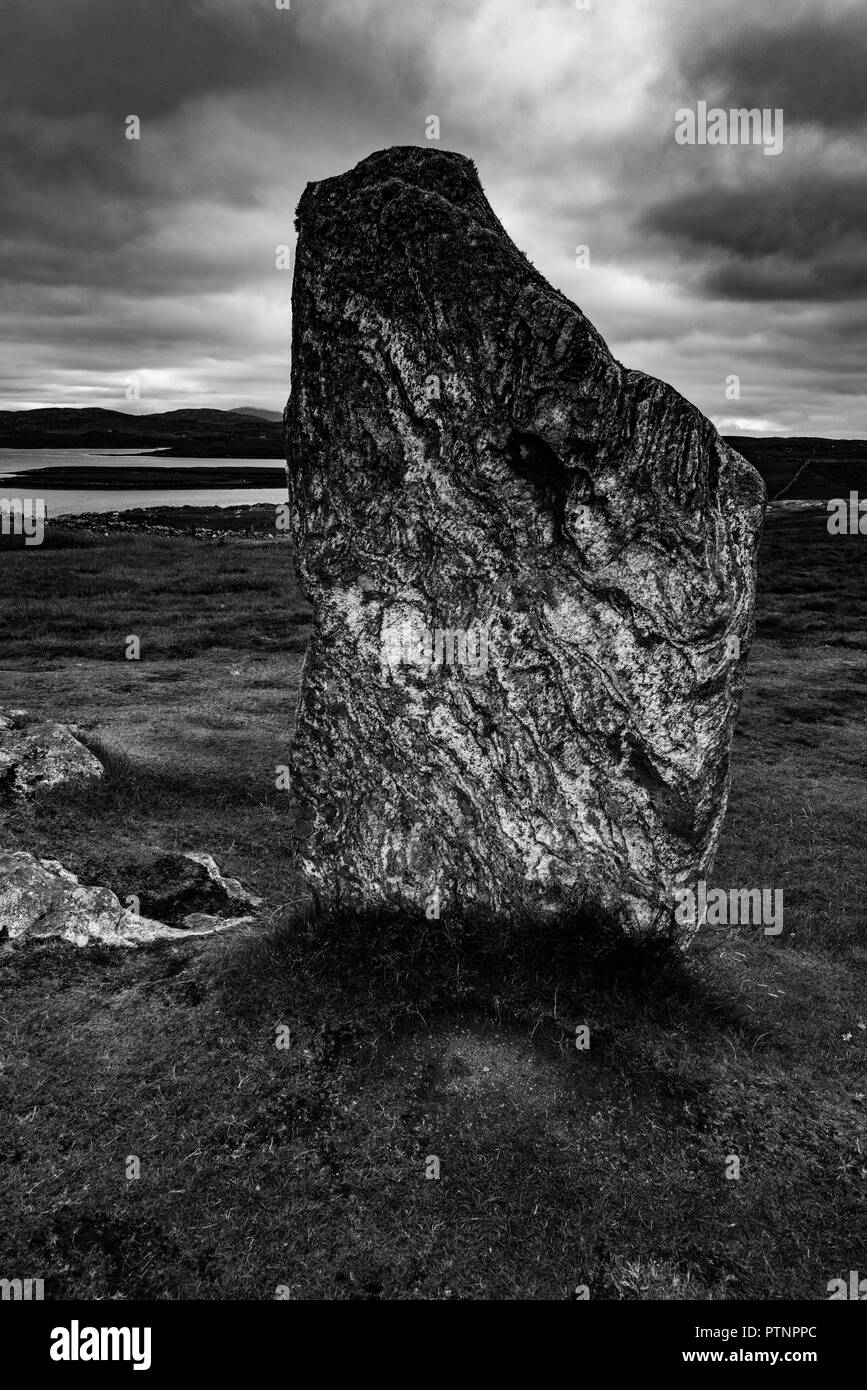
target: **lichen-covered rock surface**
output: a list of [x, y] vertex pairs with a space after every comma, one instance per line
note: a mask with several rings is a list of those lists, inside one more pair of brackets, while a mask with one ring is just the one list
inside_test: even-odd
[[[258, 907], [263, 900], [247, 892], [236, 879], [224, 879], [212, 857], [206, 854], [164, 855], [154, 861], [149, 874], [144, 875], [140, 903], [147, 911], [134, 910], [107, 887], [83, 885], [76, 875], [56, 860], [42, 858], [21, 849], [0, 849], [0, 941], [19, 943], [56, 938], [80, 947], [96, 943], [106, 946], [137, 947], [165, 941], [179, 942], [232, 928], [246, 927], [256, 922], [253, 916], [227, 916], [233, 902]], [[158, 920], [150, 915], [155, 902], [169, 920]], [[214, 911], [189, 911], [189, 907], [200, 908], [203, 902]]]
[[79, 946], [98, 942], [104, 945], [132, 946], [170, 937], [181, 937], [185, 934], [137, 915], [123, 906], [114, 893], [102, 886], [83, 886], [74, 874], [57, 861], [41, 858], [20, 850], [0, 850], [0, 937], [16, 942], [55, 937]]
[[730, 746], [752, 632], [756, 558], [766, 494], [757, 472], [720, 439], [712, 424], [668, 385], [620, 365], [579, 309], [541, 276], [509, 239], [482, 192], [473, 163], [457, 154], [412, 147], [375, 153], [348, 173], [308, 186], [298, 206], [291, 395], [286, 414], [292, 522], [301, 584], [315, 609], [290, 762], [299, 868], [323, 905], [426, 907], [429, 917], [480, 908], [503, 914], [602, 909], [629, 931], [660, 931], [671, 925], [674, 888], [708, 873], [725, 811]]
[[97, 783], [104, 775], [103, 766], [77, 736], [73, 727], [55, 721], [42, 719], [26, 710], [2, 710], [0, 714], [0, 804], [29, 796], [34, 792]]

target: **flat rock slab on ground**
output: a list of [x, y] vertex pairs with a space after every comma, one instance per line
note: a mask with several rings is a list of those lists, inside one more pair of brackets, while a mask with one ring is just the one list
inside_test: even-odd
[[[0, 850], [0, 935], [11, 941], [57, 938], [80, 947], [97, 942], [104, 945], [132, 947], [163, 941], [179, 941], [253, 923], [252, 916], [224, 916], [217, 912], [192, 911], [182, 916], [176, 911], [171, 914], [180, 920], [177, 926], [131, 910], [107, 887], [82, 885], [77, 877], [56, 860], [38, 857], [24, 850]], [[215, 889], [215, 901], [220, 908], [233, 901], [258, 906], [262, 901], [245, 892], [235, 880], [224, 880], [210, 856], [198, 855], [189, 881], [198, 880], [197, 869]], [[164, 856], [170, 860], [187, 858], [183, 856]], [[182, 906], [179, 900], [171, 904], [176, 909]], [[187, 902], [202, 900], [188, 897]]]

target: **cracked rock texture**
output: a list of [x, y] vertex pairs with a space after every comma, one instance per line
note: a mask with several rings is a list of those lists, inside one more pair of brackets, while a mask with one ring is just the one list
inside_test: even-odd
[[291, 393], [286, 418], [292, 524], [300, 579], [315, 612], [290, 761], [298, 861], [305, 882], [324, 905], [425, 907], [429, 917], [479, 908], [505, 914], [600, 908], [634, 933], [669, 928], [675, 888], [708, 873], [726, 807], [730, 746], [752, 632], [756, 560], [766, 493], [758, 474], [676, 390], [619, 364], [578, 308], [543, 278], [509, 239], [482, 192], [474, 165], [459, 154], [409, 147], [375, 153], [348, 173], [308, 185], [298, 206]]

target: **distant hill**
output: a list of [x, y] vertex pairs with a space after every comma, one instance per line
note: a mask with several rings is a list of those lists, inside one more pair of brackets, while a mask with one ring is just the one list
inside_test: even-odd
[[141, 415], [86, 406], [82, 408], [43, 408], [19, 411], [0, 411], [0, 448], [73, 448], [158, 450], [168, 456], [209, 457], [258, 457], [284, 459], [282, 417], [277, 413], [245, 408], [239, 410], [185, 409]]
[[[191, 408], [151, 414], [136, 414], [93, 407], [0, 411], [0, 448], [68, 448], [134, 450], [157, 450], [169, 457], [285, 459], [281, 412], [244, 406], [226, 410]], [[772, 499], [779, 492], [786, 499], [825, 499], [855, 490], [867, 497], [867, 440], [828, 440], [817, 437], [758, 437], [729, 435], [725, 440], [759, 469]]]
[[253, 407], [244, 406], [233, 408], [229, 413], [246, 415], [275, 422], [282, 422], [283, 416], [283, 412]]
[[833, 497], [847, 496], [850, 490], [858, 491], [863, 496], [867, 496], [867, 440], [830, 440], [819, 437], [772, 437], [724, 436], [725, 441], [756, 467], [766, 484], [769, 500], [781, 493], [781, 500], [826, 500]]

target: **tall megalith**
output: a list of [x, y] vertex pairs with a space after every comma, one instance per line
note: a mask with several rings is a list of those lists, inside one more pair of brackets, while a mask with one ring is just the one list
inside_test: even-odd
[[299, 578], [315, 611], [290, 759], [298, 865], [305, 883], [326, 906], [404, 906], [436, 916], [479, 908], [505, 914], [601, 909], [635, 933], [669, 926], [675, 888], [710, 870], [726, 804], [730, 747], [752, 631], [756, 557], [766, 494], [758, 473], [720, 438], [712, 424], [668, 385], [620, 365], [580, 310], [542, 277], [512, 243], [486, 200], [472, 161], [458, 154], [408, 147], [377, 152], [345, 174], [308, 185], [298, 206], [291, 394], [286, 414], [291, 513]]

